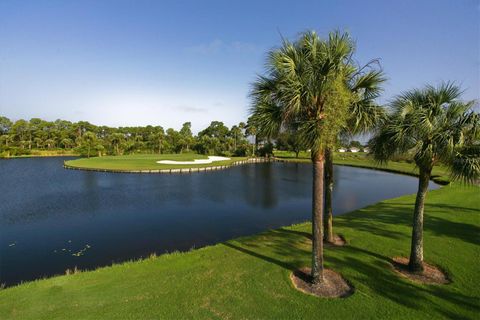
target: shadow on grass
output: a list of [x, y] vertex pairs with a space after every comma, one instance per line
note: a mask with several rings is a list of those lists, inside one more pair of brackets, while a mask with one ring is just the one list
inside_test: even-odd
[[[477, 301], [474, 297], [465, 295], [457, 290], [452, 290], [450, 285], [420, 285], [403, 278], [395, 273], [391, 265], [391, 257], [380, 254], [363, 248], [351, 246], [332, 249], [325, 248], [325, 255], [326, 267], [338, 271], [357, 288], [357, 294], [369, 296], [371, 298], [377, 295], [406, 307], [428, 313], [432, 308], [445, 317], [452, 318], [459, 318], [452, 309], [452, 304], [459, 308], [465, 309], [474, 312], [480, 311]], [[223, 243], [228, 247], [250, 256], [276, 265], [290, 271], [309, 265], [311, 257], [310, 236], [307, 232], [283, 228], [276, 230], [269, 231], [260, 235], [260, 240], [256, 237]]]
[[[389, 203], [380, 203], [372, 207], [367, 207], [349, 215], [345, 218], [339, 218], [334, 221], [334, 227], [348, 228], [359, 231], [371, 233], [380, 236], [397, 240], [406, 240], [410, 238], [410, 230], [406, 233], [403, 231], [399, 231], [399, 226], [411, 228], [412, 224], [413, 208], [413, 204]], [[451, 219], [446, 219], [435, 214], [438, 210], [450, 211], [454, 210], [464, 212], [480, 214], [480, 210], [469, 208], [447, 205], [443, 205], [427, 204], [425, 209], [424, 224], [424, 232], [439, 236], [445, 236], [474, 244], [480, 244], [480, 227], [473, 224], [455, 221], [454, 217]]]

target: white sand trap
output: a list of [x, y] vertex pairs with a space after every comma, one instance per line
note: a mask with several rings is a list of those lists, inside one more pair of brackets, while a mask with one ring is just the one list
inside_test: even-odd
[[213, 162], [220, 161], [230, 160], [231, 159], [227, 157], [215, 156], [208, 156], [208, 159], [196, 159], [192, 161], [183, 161], [165, 160], [157, 161], [157, 163], [162, 164], [176, 164], [180, 165], [187, 164], [209, 164]]

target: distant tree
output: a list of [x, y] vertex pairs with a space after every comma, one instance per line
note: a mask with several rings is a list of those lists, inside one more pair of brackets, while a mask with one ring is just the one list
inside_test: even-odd
[[180, 135], [180, 144], [181, 148], [180, 152], [183, 152], [184, 148], [188, 152], [193, 142], [193, 137], [191, 129], [191, 122], [187, 122], [183, 124], [181, 129], [179, 133]]
[[[229, 129], [222, 122], [216, 121], [212, 121], [210, 125], [205, 129], [199, 132], [198, 136], [199, 140], [197, 144], [197, 150], [202, 148], [208, 150], [208, 154], [222, 154], [229, 149], [228, 144]], [[199, 147], [199, 144], [206, 144], [202, 147]], [[203, 137], [209, 137], [207, 138]]]
[[182, 144], [181, 137], [180, 133], [172, 128], [168, 128], [166, 132], [167, 133], [166, 138], [170, 151], [176, 153], [180, 153], [182, 149]]
[[18, 141], [21, 148], [24, 149], [28, 144], [27, 137], [28, 139], [29, 124], [28, 122], [22, 119], [15, 121], [10, 130], [11, 134], [13, 134], [15, 142], [16, 141]]
[[81, 147], [86, 149], [87, 152], [86, 153], [88, 158], [90, 157], [91, 151], [97, 144], [97, 139], [96, 135], [92, 132], [86, 131], [88, 132], [83, 133], [81, 140], [82, 140], [81, 145]]
[[165, 133], [163, 128], [161, 127], [156, 127], [150, 135], [149, 134], [148, 141], [154, 153], [156, 149], [156, 152], [160, 154], [162, 153], [164, 148], [165, 148]]
[[255, 124], [255, 120], [251, 117], [250, 117], [246, 126], [245, 135], [253, 137], [252, 150], [252, 155], [255, 156], [256, 152], [256, 151], [258, 148], [258, 134], [257, 125]]
[[13, 141], [13, 135], [7, 134], [3, 134], [0, 136], [0, 140], [5, 146], [6, 147], [8, 148], [10, 143]]
[[94, 148], [97, 153], [98, 157], [101, 157], [103, 152], [104, 152], [105, 148], [102, 144], [96, 144]]
[[0, 116], [0, 135], [8, 134], [11, 128], [13, 123], [7, 118], [3, 116]]
[[281, 132], [278, 136], [276, 140], [276, 145], [277, 149], [282, 150], [294, 152], [297, 159], [300, 152], [307, 149], [306, 148], [300, 136], [297, 132], [293, 130], [288, 130]]
[[118, 155], [120, 154], [120, 148], [121, 144], [125, 141], [125, 137], [124, 134], [117, 132], [115, 133], [113, 133], [110, 137], [110, 141], [114, 149], [115, 154]]
[[47, 139], [45, 142], [45, 144], [49, 150], [50, 149], [53, 148], [55, 145], [55, 140], [53, 139]]
[[69, 138], [65, 138], [63, 139], [62, 139], [60, 143], [64, 148], [68, 149], [73, 147], [74, 145], [73, 141], [71, 141], [73, 140]]

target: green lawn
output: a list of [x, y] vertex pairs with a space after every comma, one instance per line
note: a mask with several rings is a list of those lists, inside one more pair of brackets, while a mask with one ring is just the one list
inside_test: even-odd
[[78, 168], [113, 170], [160, 170], [169, 169], [190, 168], [209, 167], [214, 166], [229, 165], [238, 160], [245, 160], [245, 157], [233, 157], [229, 160], [214, 162], [210, 164], [180, 165], [159, 164], [155, 162], [161, 160], [190, 161], [197, 159], [206, 159], [207, 155], [202, 155], [191, 153], [187, 153], [183, 154], [138, 154], [119, 156], [107, 156], [101, 157], [83, 158], [74, 160], [66, 161], [66, 165]]
[[[355, 294], [345, 299], [323, 299], [303, 294], [292, 287], [289, 278], [290, 270], [310, 264], [309, 222], [279, 229], [184, 253], [176, 253], [99, 269], [94, 271], [36, 281], [0, 291], [0, 314], [2, 319], [100, 319], [177, 318], [236, 319], [242, 318], [295, 319], [373, 319], [394, 319], [477, 318], [480, 311], [479, 302], [480, 296], [478, 260], [480, 256], [480, 187], [464, 187], [454, 183], [428, 194], [425, 218], [425, 258], [427, 262], [437, 265], [446, 271], [452, 280], [450, 285], [419, 285], [399, 276], [392, 269], [389, 262], [392, 256], [408, 256], [414, 195], [387, 200], [366, 208], [335, 218], [335, 232], [345, 235], [349, 246], [338, 248], [326, 248], [326, 266], [340, 272], [355, 288]], [[409, 170], [409, 164], [398, 164], [405, 170]]]
[[[337, 165], [343, 165], [367, 168], [375, 169], [412, 175], [418, 175], [418, 168], [412, 163], [391, 161], [386, 164], [377, 163], [372, 160], [371, 156], [365, 153], [353, 153], [349, 152], [341, 153], [336, 152], [334, 155], [334, 163]], [[293, 152], [283, 151], [274, 151], [274, 156], [281, 160], [291, 162], [311, 162], [310, 153], [306, 152], [300, 152], [298, 159]], [[449, 180], [449, 175], [447, 169], [442, 166], [435, 166], [432, 173], [432, 180], [440, 184], [447, 184]]]

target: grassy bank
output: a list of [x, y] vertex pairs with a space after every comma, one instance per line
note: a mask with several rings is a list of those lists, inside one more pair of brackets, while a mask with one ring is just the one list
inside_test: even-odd
[[17, 158], [43, 157], [49, 157], [70, 156], [77, 156], [79, 155], [72, 150], [57, 149], [49, 150], [32, 149], [31, 151], [30, 149], [28, 154], [16, 155], [9, 155], [11, 154], [5, 152], [1, 153], [0, 154], [0, 158], [10, 159]]
[[396, 256], [408, 256], [414, 195], [387, 200], [366, 208], [335, 218], [336, 232], [344, 235], [349, 242], [347, 247], [326, 249], [326, 266], [339, 272], [355, 286], [355, 293], [347, 299], [328, 300], [309, 296], [294, 290], [289, 279], [290, 270], [310, 264], [310, 224], [306, 223], [271, 231], [184, 253], [169, 254], [140, 261], [125, 263], [93, 271], [32, 282], [0, 291], [0, 314], [3, 319], [54, 319], [73, 318], [77, 319], [180, 318], [260, 318], [355, 319], [388, 318], [393, 319], [476, 318], [480, 310], [478, 303], [480, 297], [478, 259], [480, 255], [480, 208], [479, 187], [468, 187], [452, 184], [429, 193], [426, 206], [425, 229], [425, 257], [427, 262], [437, 265], [446, 271], [452, 280], [450, 285], [419, 285], [399, 276], [390, 267], [390, 258]]
[[169, 169], [192, 168], [200, 168], [204, 167], [228, 165], [232, 164], [233, 162], [246, 159], [245, 157], [233, 157], [229, 160], [214, 162], [210, 164], [192, 164], [188, 165], [164, 164], [159, 164], [155, 161], [163, 160], [186, 161], [192, 161], [195, 159], [207, 159], [208, 156], [190, 153], [184, 154], [139, 154], [119, 156], [110, 156], [87, 158], [83, 158], [74, 160], [66, 161], [66, 165], [77, 168], [112, 170], [160, 170]]
[[[344, 165], [351, 166], [374, 169], [411, 175], [418, 176], [418, 168], [412, 163], [401, 161], [391, 161], [386, 164], [381, 164], [374, 162], [369, 154], [363, 153], [353, 153], [348, 152], [344, 153], [334, 153], [334, 163], [337, 165]], [[278, 159], [289, 162], [311, 162], [310, 157], [310, 153], [304, 152], [300, 152], [298, 159], [293, 152], [283, 151], [275, 151], [275, 155]], [[442, 166], [435, 166], [432, 172], [432, 180], [440, 184], [447, 184], [449, 181], [449, 174], [446, 168]]]

